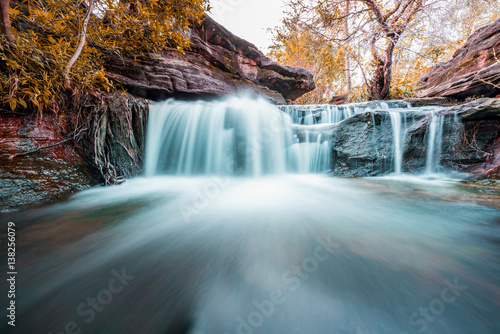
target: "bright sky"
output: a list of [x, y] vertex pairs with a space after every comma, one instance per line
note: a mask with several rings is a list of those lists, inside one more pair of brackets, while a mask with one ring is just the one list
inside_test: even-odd
[[256, 45], [262, 52], [266, 53], [267, 49], [270, 45], [272, 36], [266, 29], [273, 28], [279, 25], [283, 16], [284, 4], [284, 0], [213, 0], [209, 2], [213, 8], [209, 14], [213, 18], [234, 34]]

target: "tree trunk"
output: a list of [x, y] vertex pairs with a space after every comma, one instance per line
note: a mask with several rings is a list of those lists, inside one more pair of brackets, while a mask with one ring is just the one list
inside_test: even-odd
[[346, 9], [344, 23], [344, 30], [346, 38], [345, 47], [344, 45], [345, 61], [346, 70], [347, 90], [347, 102], [349, 101], [349, 97], [351, 93], [352, 89], [351, 75], [350, 66], [350, 59], [349, 54], [347, 50], [349, 46], [348, 39], [349, 41], [349, 35], [348, 16], [350, 12], [350, 0], [346, 0]]
[[72, 68], [74, 64], [80, 55], [85, 45], [86, 41], [86, 32], [88, 23], [91, 15], [94, 8], [94, 0], [90, 0], [86, 15], [82, 24], [81, 30], [79, 34], [79, 40], [75, 52], [72, 57], [67, 64], [65, 68], [63, 73], [64, 81], [66, 89], [71, 89], [71, 82], [69, 76]]
[[11, 31], [11, 25], [9, 13], [9, 0], [0, 0], [0, 24], [1, 32], [6, 35], [9, 42], [14, 42], [15, 38]]
[[391, 40], [385, 50], [383, 58], [377, 59], [377, 67], [375, 71], [372, 79], [369, 86], [369, 100], [386, 100], [389, 94], [392, 77], [392, 64], [393, 54], [396, 42], [397, 41]]

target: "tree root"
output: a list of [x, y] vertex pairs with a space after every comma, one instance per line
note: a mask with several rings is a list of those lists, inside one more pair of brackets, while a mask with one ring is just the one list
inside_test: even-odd
[[83, 131], [87, 131], [89, 129], [82, 129], [74, 136], [58, 142], [50, 145], [39, 147], [36, 149], [31, 151], [20, 153], [10, 155], [8, 159], [12, 160], [17, 157], [24, 156], [40, 152], [42, 150], [54, 147], [64, 143], [68, 142], [77, 138]]

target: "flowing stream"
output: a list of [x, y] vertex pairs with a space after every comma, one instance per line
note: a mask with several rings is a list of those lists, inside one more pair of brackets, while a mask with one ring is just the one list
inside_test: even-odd
[[[331, 149], [322, 130], [371, 107], [367, 104], [307, 113], [289, 106], [279, 109], [259, 100], [231, 99], [219, 102], [166, 102], [153, 105], [149, 118], [145, 175], [117, 186], [87, 190], [60, 204], [11, 214], [1, 219], [18, 223], [18, 267], [16, 328], [6, 325], [5, 318], [0, 326], [0, 333], [92, 333], [287, 334], [291, 333], [374, 334], [499, 334], [500, 326], [500, 193], [498, 189], [416, 177], [347, 179], [325, 175], [331, 163]], [[394, 131], [394, 173], [403, 175], [401, 150], [413, 119], [404, 113], [414, 108], [400, 104], [375, 106], [386, 110]], [[441, 125], [436, 109], [422, 111], [433, 117], [426, 139], [431, 148], [425, 172], [435, 173], [439, 168]], [[9, 291], [5, 279], [0, 285], [3, 291]], [[5, 311], [7, 303], [2, 298], [0, 305]]]

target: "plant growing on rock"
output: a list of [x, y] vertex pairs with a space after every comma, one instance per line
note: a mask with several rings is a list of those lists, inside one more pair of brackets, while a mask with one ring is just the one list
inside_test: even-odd
[[100, 0], [79, 1], [67, 0], [29, 0], [22, 2], [17, 8], [7, 8], [13, 27], [13, 35], [10, 36], [6, 27], [4, 13], [5, 0], [2, 0], [2, 28], [1, 41], [13, 41], [13, 43], [0, 43], [0, 105], [9, 105], [12, 110], [30, 105], [41, 110], [45, 108], [57, 111], [59, 94], [66, 88], [74, 94], [99, 89], [108, 91], [116, 86], [106, 77], [103, 67], [104, 61], [103, 53], [111, 53], [135, 58], [148, 57], [149, 53], [159, 52], [166, 47], [176, 47], [181, 53], [190, 46], [187, 30], [192, 23], [200, 21], [208, 7], [207, 0], [163, 0], [159, 1], [141, 0], [126, 1]]

